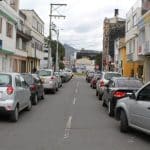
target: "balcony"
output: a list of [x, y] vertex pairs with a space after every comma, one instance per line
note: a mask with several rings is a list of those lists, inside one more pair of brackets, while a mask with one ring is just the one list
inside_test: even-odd
[[0, 1], [0, 13], [4, 16], [9, 20], [13, 22], [17, 22], [18, 18], [18, 14], [12, 7], [11, 8], [9, 4], [4, 1]]
[[144, 49], [143, 54], [146, 55], [150, 55], [150, 41], [146, 41], [144, 44]]
[[17, 36], [19, 36], [23, 38], [27, 41], [28, 41], [32, 40], [31, 31], [28, 27], [22, 24], [18, 24], [17, 29]]
[[133, 61], [134, 54], [133, 53], [129, 53], [128, 55], [127, 53], [127, 61]]

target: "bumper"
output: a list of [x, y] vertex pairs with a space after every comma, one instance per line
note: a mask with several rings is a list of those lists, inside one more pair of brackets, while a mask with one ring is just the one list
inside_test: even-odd
[[0, 101], [0, 111], [9, 112], [14, 110], [16, 106], [16, 103], [14, 103], [14, 100], [6, 100], [4, 101]]
[[43, 84], [44, 89], [55, 89], [56, 88], [54, 83], [50, 83], [46, 84]]

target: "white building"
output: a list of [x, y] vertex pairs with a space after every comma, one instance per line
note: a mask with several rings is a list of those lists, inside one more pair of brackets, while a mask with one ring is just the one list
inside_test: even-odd
[[143, 77], [145, 82], [146, 82], [150, 81], [150, 9], [148, 12], [143, 15], [139, 21], [138, 26], [139, 24], [139, 45], [138, 49], [139, 51], [139, 55], [143, 56], [144, 58], [144, 64], [143, 75], [144, 75]]
[[37, 68], [37, 70], [40, 66], [40, 60], [42, 60], [44, 55], [44, 22], [42, 20], [34, 10], [22, 10], [22, 11], [26, 16], [27, 17], [25, 23], [26, 26], [30, 28], [31, 32], [31, 36], [32, 38], [31, 43], [30, 41], [27, 45], [27, 53], [28, 51], [27, 58], [28, 56], [27, 63], [27, 72], [31, 72], [33, 68]]
[[141, 73], [141, 70], [143, 70], [143, 57], [141, 57], [138, 50], [138, 46], [139, 42], [138, 41], [139, 37], [138, 20], [141, 18], [142, 14], [142, 0], [138, 0], [134, 5], [129, 11], [126, 16], [126, 33], [125, 37], [126, 45], [127, 61], [132, 62], [134, 63], [133, 67], [134, 73], [133, 71], [134, 77], [136, 74], [140, 75], [144, 73]]
[[13, 71], [13, 57], [12, 57], [15, 52], [16, 44], [16, 27], [18, 20], [18, 10], [19, 0], [2, 0], [4, 1], [0, 1], [0, 71]]

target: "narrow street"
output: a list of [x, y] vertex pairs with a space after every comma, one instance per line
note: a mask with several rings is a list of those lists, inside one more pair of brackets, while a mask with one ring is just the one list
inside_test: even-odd
[[88, 84], [83, 77], [74, 77], [71, 81], [63, 85], [63, 86], [55, 95], [51, 94], [46, 95], [45, 100], [39, 102], [37, 106], [33, 106], [31, 112], [23, 111], [20, 115], [19, 121], [16, 123], [12, 123], [1, 117], [0, 122], [0, 150], [134, 150], [150, 150], [150, 137], [140, 132], [133, 130], [126, 134], [120, 133], [119, 128], [119, 123], [114, 118], [110, 118], [107, 114], [105, 108], [102, 107], [100, 102], [95, 95], [95, 90], [91, 89]]

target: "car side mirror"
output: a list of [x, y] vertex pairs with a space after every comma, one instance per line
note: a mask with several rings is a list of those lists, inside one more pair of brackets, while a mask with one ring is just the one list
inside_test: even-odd
[[132, 94], [128, 96], [132, 99], [136, 99], [136, 97], [135, 93], [132, 93]]

